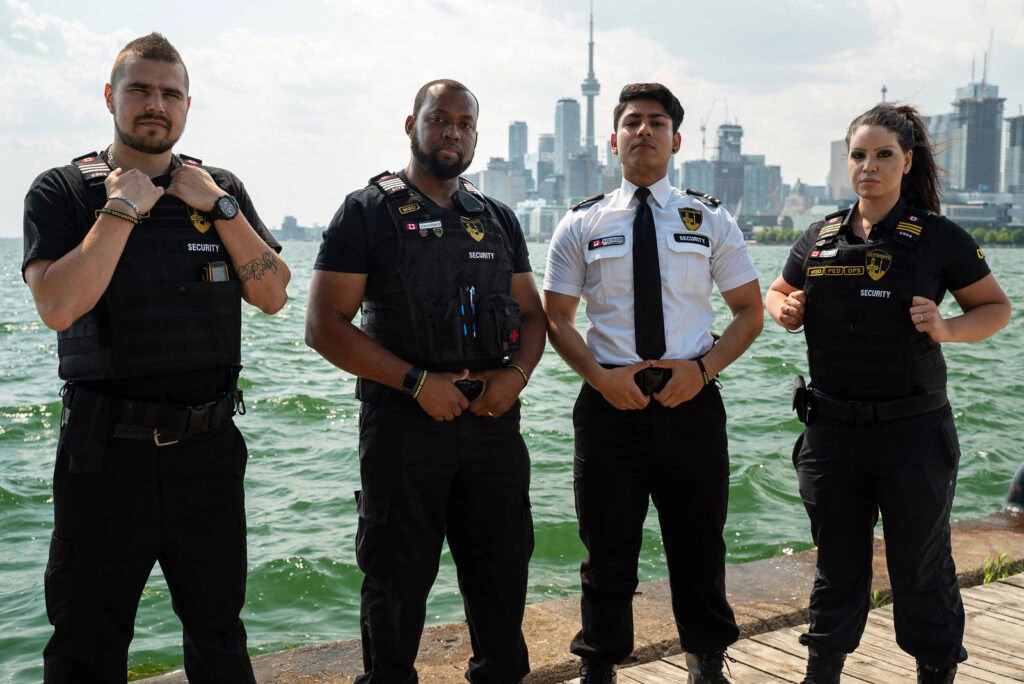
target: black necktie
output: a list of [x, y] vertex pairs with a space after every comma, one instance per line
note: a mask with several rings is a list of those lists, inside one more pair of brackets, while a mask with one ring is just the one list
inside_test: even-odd
[[633, 226], [634, 312], [634, 322], [637, 353], [643, 361], [660, 359], [666, 351], [661, 283], [661, 277], [656, 234], [652, 211], [647, 201], [651, 193], [647, 187], [640, 187], [634, 192], [639, 204]]

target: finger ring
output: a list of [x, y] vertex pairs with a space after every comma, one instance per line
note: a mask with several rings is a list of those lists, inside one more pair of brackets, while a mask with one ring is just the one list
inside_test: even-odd
[[925, 317], [923, 313], [919, 313], [918, 316], [918, 320], [919, 322], [923, 322]]
[[487, 414], [488, 416], [493, 417], [494, 415], [494, 413], [490, 411], [488, 411]]

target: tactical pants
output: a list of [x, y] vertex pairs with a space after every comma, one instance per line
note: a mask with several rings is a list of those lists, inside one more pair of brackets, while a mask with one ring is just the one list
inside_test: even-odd
[[473, 649], [466, 678], [475, 684], [520, 681], [529, 671], [527, 648], [522, 632], [528, 565], [534, 542], [528, 492], [531, 465], [520, 431], [518, 401], [503, 417], [477, 417], [467, 412], [452, 421], [436, 422], [411, 398], [390, 392], [382, 401], [362, 403], [360, 419], [360, 461], [362, 489], [358, 496], [357, 562], [365, 574], [361, 595], [361, 633], [365, 674], [356, 680], [365, 684], [418, 682], [414, 664], [424, 623], [426, 598], [435, 579], [445, 536], [455, 562]]
[[246, 634], [239, 616], [244, 603], [246, 572], [246, 535], [243, 482], [248, 450], [240, 433], [230, 419], [214, 430], [174, 445], [158, 448], [153, 441], [110, 439], [101, 459], [89, 472], [71, 472], [63, 431], [54, 476], [55, 524], [45, 576], [46, 607], [54, 632], [44, 650], [44, 677], [46, 684], [109, 684], [126, 681], [128, 648], [140, 597], [154, 563], [159, 562], [168, 585], [175, 612], [183, 624], [184, 668], [191, 684], [254, 683], [254, 676], [246, 649]]
[[581, 565], [582, 595], [582, 628], [571, 644], [572, 653], [603, 664], [618, 664], [633, 651], [632, 599], [638, 583], [638, 562], [649, 496], [657, 507], [668, 568], [674, 615], [683, 650], [700, 653], [721, 651], [737, 639], [739, 632], [725, 593], [725, 545], [722, 537], [727, 511], [729, 477], [725, 411], [718, 388], [711, 383], [691, 400], [670, 410], [653, 400], [644, 410], [617, 410], [596, 390], [584, 382], [573, 412], [575, 435], [574, 482], [580, 537], [589, 553]]
[[931, 413], [883, 423], [855, 425], [827, 417], [814, 417], [794, 447], [794, 461], [799, 479], [800, 493], [811, 522], [812, 536], [818, 548], [817, 571], [810, 602], [810, 627], [800, 643], [850, 653], [858, 647], [870, 605], [874, 528], [881, 511], [888, 569], [893, 593], [896, 640], [901, 648], [925, 664], [947, 666], [967, 659], [962, 643], [965, 617], [951, 551], [949, 519], [955, 488], [960, 451], [949, 405]]

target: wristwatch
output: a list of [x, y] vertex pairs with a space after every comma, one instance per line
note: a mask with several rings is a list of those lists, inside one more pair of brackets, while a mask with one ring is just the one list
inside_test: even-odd
[[415, 396], [419, 387], [420, 379], [423, 372], [422, 370], [416, 367], [412, 367], [403, 378], [401, 387], [401, 391], [406, 394], [411, 396]]
[[216, 200], [209, 215], [212, 220], [230, 220], [236, 217], [239, 211], [239, 206], [237, 201], [233, 196], [225, 194]]

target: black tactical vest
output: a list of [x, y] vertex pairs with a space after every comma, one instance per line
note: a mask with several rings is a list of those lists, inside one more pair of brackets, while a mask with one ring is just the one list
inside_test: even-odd
[[477, 370], [499, 367], [506, 359], [514, 358], [520, 343], [520, 309], [510, 294], [513, 269], [511, 248], [495, 213], [476, 188], [460, 178], [460, 187], [479, 201], [479, 211], [445, 211], [430, 201], [398, 175], [383, 173], [369, 182], [383, 193], [397, 235], [398, 255], [393, 270], [380, 279], [379, 286], [366, 294], [362, 303], [362, 329], [366, 334], [403, 359], [425, 369], [439, 371]]
[[891, 233], [885, 233], [881, 241], [868, 244], [850, 244], [840, 230], [846, 211], [826, 218], [805, 261], [805, 290], [807, 301], [804, 321], [810, 373], [814, 387], [835, 397], [856, 400], [885, 400], [936, 391], [945, 388], [946, 368], [939, 344], [915, 330], [909, 312], [914, 294], [918, 244], [930, 221], [928, 213], [908, 210]]
[[[176, 198], [165, 194], [130, 234], [109, 286], [95, 307], [58, 334], [59, 375], [67, 380], [123, 379], [171, 372], [240, 367], [241, 287], [226, 250], [207, 216]], [[111, 170], [104, 158], [94, 154], [73, 160], [86, 181], [91, 210], [97, 211], [106, 203], [103, 181]], [[207, 282], [203, 276], [204, 269], [210, 262], [225, 262], [230, 279], [219, 282]], [[199, 164], [198, 160], [182, 157], [184, 163]]]

